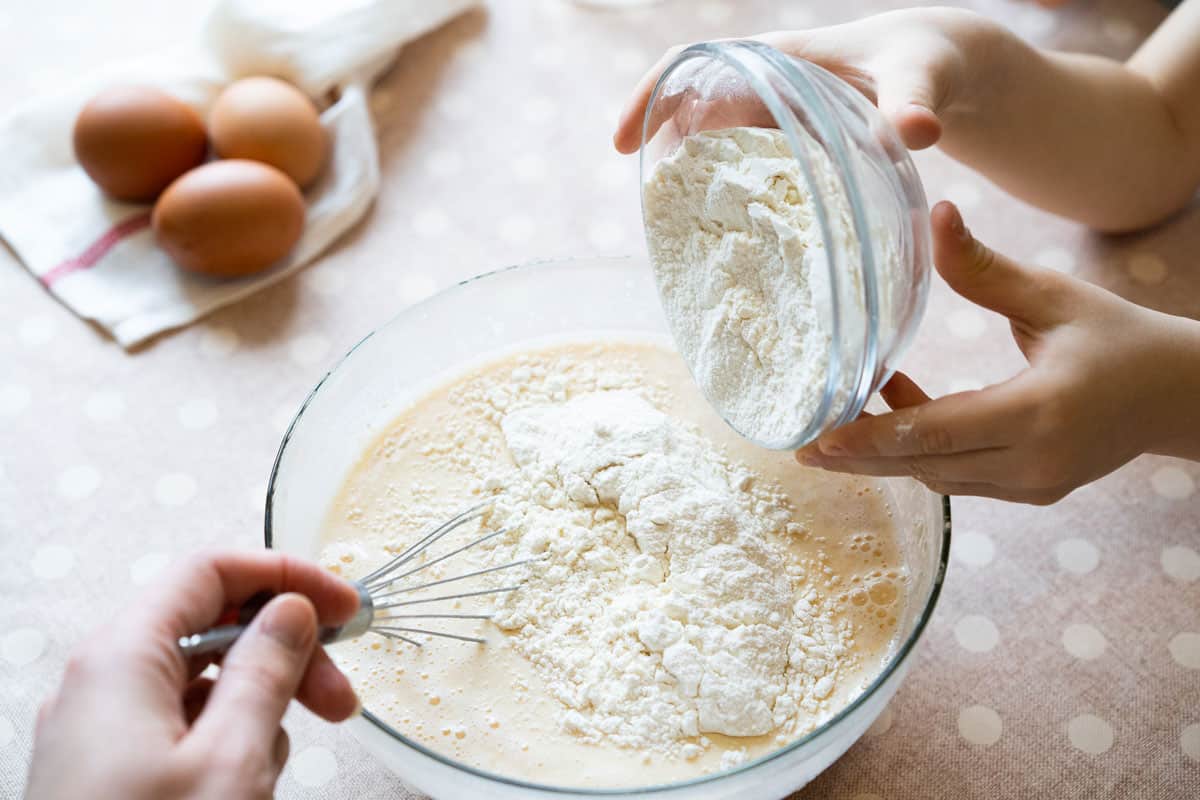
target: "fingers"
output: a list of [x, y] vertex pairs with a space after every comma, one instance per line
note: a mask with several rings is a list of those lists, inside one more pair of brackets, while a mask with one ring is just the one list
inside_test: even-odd
[[[979, 391], [962, 392], [872, 417], [859, 419], [825, 434], [817, 441], [817, 448], [822, 455], [849, 458], [900, 457], [946, 455], [1006, 446], [1020, 439], [1029, 423], [1036, 399], [1021, 376]], [[906, 386], [897, 383], [897, 391], [911, 393], [916, 386]]]
[[323, 648], [318, 647], [314, 651], [307, 670], [302, 679], [295, 697], [312, 712], [330, 722], [340, 722], [355, 714], [359, 708], [358, 699], [349, 681], [333, 662]]
[[290, 754], [290, 737], [284, 728], [280, 726], [275, 736], [272, 754], [276, 777], [280, 773], [285, 765]]
[[193, 680], [188, 686], [184, 693], [182, 700], [185, 720], [190, 727], [199, 716], [205, 705], [215, 684], [212, 679], [201, 677]]
[[[660, 59], [647, 71], [639, 81], [621, 113], [613, 140], [615, 146], [619, 153], [629, 154], [637, 151], [642, 141], [643, 120], [649, 99], [660, 76], [684, 47], [680, 45], [668, 49]], [[664, 113], [660, 114], [656, 124], [652, 124], [651, 129], [647, 134], [652, 136], [657, 129], [670, 115], [664, 108]]]
[[924, 483], [1000, 483], [1013, 473], [1004, 447], [947, 455], [865, 458], [838, 457], [810, 451], [796, 454], [799, 463], [835, 472], [884, 477], [912, 477]]
[[924, 484], [933, 493], [954, 496], [972, 496], [1037, 505], [1050, 505], [1065, 496], [1065, 492], [1054, 490], [1014, 488], [989, 483], [945, 482], [932, 481]]
[[1016, 322], [1038, 329], [1051, 328], [1066, 319], [1064, 283], [1055, 272], [1022, 266], [1002, 255], [996, 253], [975, 239], [966, 228], [959, 212], [953, 204], [943, 201], [934, 206], [930, 216], [933, 239], [934, 260], [939, 272], [952, 289], [971, 302], [1004, 315]]
[[930, 401], [930, 397], [910, 378], [902, 372], [896, 372], [880, 391], [883, 398], [893, 410], [919, 405]]
[[[355, 714], [359, 708], [358, 699], [350, 682], [331, 659], [323, 648], [316, 647], [296, 693], [296, 699], [315, 714], [330, 722], [340, 722]], [[199, 676], [203, 668], [213, 659], [194, 659], [189, 670], [191, 680], [184, 692], [183, 703], [186, 721], [189, 726], [193, 723], [206, 703], [214, 683], [211, 679]]]
[[358, 608], [358, 593], [351, 584], [313, 563], [272, 551], [224, 552], [198, 556], [172, 572], [168, 578], [151, 589], [131, 617], [133, 623], [155, 631], [173, 646], [178, 637], [199, 631], [213, 624], [225, 609], [237, 606], [255, 593], [266, 590], [274, 593], [299, 592], [310, 599], [322, 625], [338, 625], [348, 620]]
[[937, 143], [941, 137], [942, 125], [937, 112], [940, 102], [940, 88], [935, 86], [936, 72], [926, 68], [906, 70], [894, 69], [880, 71], [877, 83], [877, 102], [880, 112], [895, 128], [906, 147], [913, 150], [925, 149]]
[[303, 595], [287, 593], [274, 598], [266, 605], [226, 655], [221, 673], [189, 735], [204, 746], [220, 748], [231, 747], [255, 750], [274, 740], [281, 719], [290, 701], [296, 694], [316, 646], [317, 620], [313, 604]]

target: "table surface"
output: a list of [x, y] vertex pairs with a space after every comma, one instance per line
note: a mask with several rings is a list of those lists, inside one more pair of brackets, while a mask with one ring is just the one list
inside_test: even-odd
[[[683, 41], [837, 22], [899, 3], [813, 0], [786, 2], [668, 2], [637, 11], [597, 11], [560, 0], [509, 1], [472, 13], [405, 49], [373, 94], [385, 179], [369, 218], [297, 277], [129, 354], [54, 302], [8, 252], [0, 252], [0, 696], [0, 796], [19, 795], [28, 759], [36, 706], [55, 684], [71, 645], [124, 604], [163, 566], [202, 546], [260, 546], [265, 482], [282, 432], [308, 390], [342, 351], [407, 305], [481, 270], [549, 256], [641, 252], [635, 160], [614, 154], [608, 140], [624, 94], [666, 46]], [[871, 733], [799, 798], [1197, 797], [1200, 788], [1200, 465], [1145, 456], [1050, 508], [1033, 508], [970, 499], [954, 500], [954, 551], [945, 592], [905, 684]], [[1147, 305], [1200, 318], [1200, 208], [1144, 235], [1105, 239], [1023, 205], [934, 151], [916, 157], [931, 200], [955, 199], [980, 237], [1012, 256], [1075, 273]], [[9, 106], [90, 66], [194, 34], [205, 5], [129, 0], [95, 4], [44, 0], [0, 10], [8, 68], [0, 73], [0, 99]], [[938, 394], [1003, 379], [1022, 365], [1003, 320], [967, 304], [938, 283], [906, 368]], [[287, 718], [294, 754], [277, 787], [282, 797], [406, 797], [413, 796], [345, 731], [294, 708]], [[1050, 12], [1011, 0], [977, 0], [965, 4], [1001, 19], [1035, 42], [1124, 58], [1163, 16], [1152, 0], [1083, 0], [1065, 12]]]

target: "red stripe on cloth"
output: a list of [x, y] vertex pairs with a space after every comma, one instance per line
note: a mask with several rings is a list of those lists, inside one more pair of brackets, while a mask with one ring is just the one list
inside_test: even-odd
[[49, 287], [69, 274], [93, 267], [114, 246], [123, 239], [148, 227], [151, 221], [151, 213], [144, 212], [116, 224], [77, 256], [64, 261], [51, 269], [38, 279], [44, 286]]

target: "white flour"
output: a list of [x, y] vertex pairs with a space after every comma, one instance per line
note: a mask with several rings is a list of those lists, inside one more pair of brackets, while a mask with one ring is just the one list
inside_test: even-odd
[[[830, 304], [824, 244], [802, 171], [781, 130], [742, 127], [703, 132], [687, 137], [673, 154], [658, 163], [643, 190], [648, 244], [665, 313], [676, 343], [706, 397], [733, 428], [746, 437], [769, 446], [785, 446], [813, 420], [825, 389], [832, 342], [826, 312]], [[826, 197], [833, 236], [839, 250], [850, 257], [858, 248], [846, 201], [828, 158], [815, 146], [810, 148], [810, 163]], [[857, 283], [857, 273], [851, 268], [848, 280]]]
[[[766, 755], [825, 722], [867, 685], [890, 654], [904, 598], [904, 575], [889, 506], [869, 484], [808, 476], [785, 455], [766, 452], [722, 429], [695, 388], [679, 355], [650, 341], [590, 340], [522, 350], [460, 372], [407, 408], [368, 445], [330, 509], [320, 560], [331, 570], [351, 577], [364, 575], [410, 545], [426, 530], [488, 494], [496, 498], [496, 511], [428, 552], [422, 579], [439, 580], [537, 555], [537, 562], [459, 584], [465, 591], [521, 584], [517, 592], [438, 602], [436, 611], [493, 614], [493, 622], [438, 620], [437, 630], [486, 637], [486, 648], [429, 640], [423, 649], [364, 636], [333, 653], [369, 709], [391, 726], [443, 755], [474, 767], [528, 780], [575, 786], [642, 786], [695, 777]], [[445, 562], [432, 563], [453, 549], [512, 522], [517, 527]], [[414, 600], [448, 593], [441, 585], [413, 594]], [[726, 737], [718, 731], [764, 734]]]
[[563, 706], [562, 729], [578, 737], [687, 758], [697, 757], [709, 743], [703, 734], [795, 736], [799, 712], [816, 713], [832, 691], [850, 635], [806, 586], [804, 574], [783, 549], [784, 536], [800, 534], [781, 495], [757, 483], [754, 474], [729, 462], [706, 439], [656, 409], [634, 391], [614, 390], [583, 394], [565, 402], [526, 407], [504, 414], [500, 425], [518, 471], [484, 482], [508, 487], [496, 509], [499, 523], [520, 527], [493, 557], [498, 561], [531, 554], [544, 556], [520, 591], [502, 596], [494, 620], [534, 665]]

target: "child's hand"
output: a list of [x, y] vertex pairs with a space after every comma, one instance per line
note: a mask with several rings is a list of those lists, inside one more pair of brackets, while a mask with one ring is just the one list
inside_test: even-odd
[[[268, 798], [288, 756], [288, 737], [279, 722], [293, 696], [327, 721], [343, 720], [354, 712], [357, 702], [350, 684], [316, 642], [318, 622], [337, 625], [350, 618], [358, 607], [358, 594], [350, 584], [315, 565], [273, 552], [224, 554], [195, 559], [172, 574], [72, 653], [58, 691], [45, 703], [39, 716], [26, 798], [120, 797], [133, 799], [175, 797]], [[236, 607], [261, 589], [280, 593], [259, 612], [250, 627], [225, 655], [217, 681], [197, 676], [204, 663], [186, 663], [177, 645], [178, 638], [212, 626], [226, 607]]]
[[[958, 98], [968, 64], [964, 51], [983, 34], [995, 32], [998, 28], [975, 14], [955, 9], [937, 8], [903, 10], [866, 18], [842, 25], [806, 31], [772, 32], [753, 37], [785, 53], [817, 63], [853, 85], [878, 106], [896, 128], [905, 144], [915, 150], [937, 143], [943, 130], [940, 118]], [[640, 145], [643, 117], [651, 93], [658, 78], [682, 48], [678, 47], [670, 49], [642, 78], [621, 115], [614, 142], [619, 152], [632, 153]]]
[[972, 239], [953, 205], [943, 202], [932, 210], [935, 258], [940, 273], [951, 287], [967, 299], [1009, 317], [1015, 341], [1029, 361], [1029, 367], [1007, 382], [931, 400], [907, 377], [898, 373], [882, 392], [894, 412], [863, 418], [830, 432], [796, 454], [801, 463], [839, 472], [912, 476], [940, 493], [978, 495], [1046, 505], [1147, 451], [1197, 458], [1200, 454], [1200, 323], [1142, 308], [1100, 288], [1056, 272], [1019, 265]]
[[[904, 9], [835, 26], [804, 31], [774, 32], [754, 37], [786, 53], [820, 64], [848, 82], [873, 101], [910, 149], [939, 145], [944, 152], [983, 174], [1005, 190], [1041, 208], [1107, 231], [1129, 231], [1156, 223], [1191, 201], [1200, 183], [1200, 5], [1200, 0], [1185, 0], [1126, 64], [1096, 56], [1038, 50], [997, 24], [965, 10], [942, 8]], [[673, 48], [642, 79], [622, 113], [613, 141], [618, 150], [629, 154], [639, 148], [645, 110], [656, 81], [682, 48]], [[717, 123], [772, 125], [756, 97], [720, 99], [736, 107], [715, 109]], [[648, 126], [651, 135], [675, 112], [668, 97]]]

